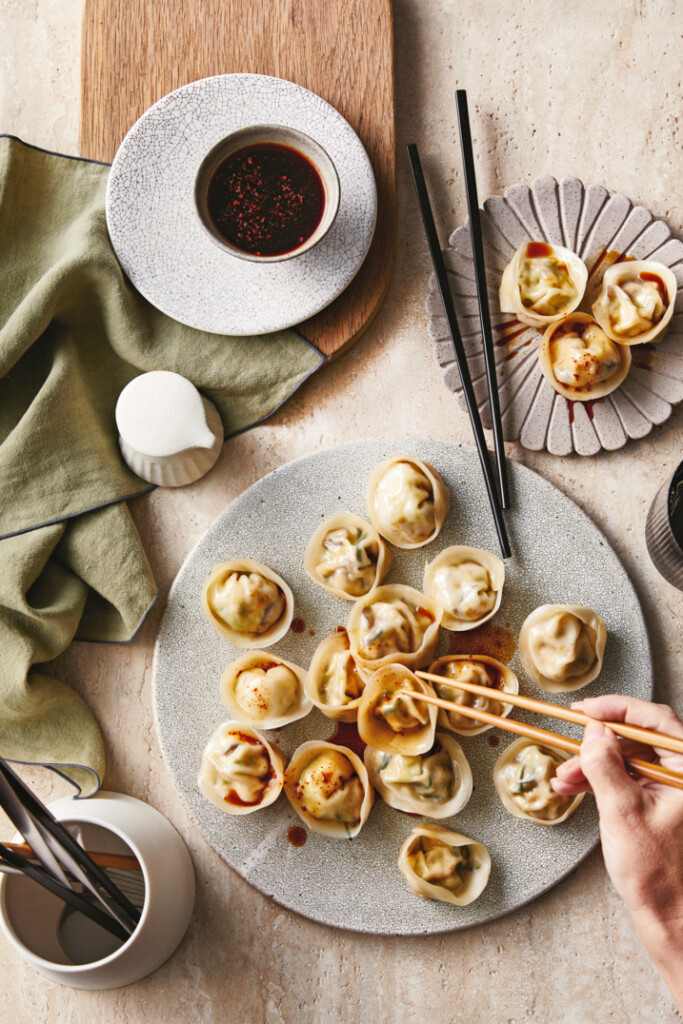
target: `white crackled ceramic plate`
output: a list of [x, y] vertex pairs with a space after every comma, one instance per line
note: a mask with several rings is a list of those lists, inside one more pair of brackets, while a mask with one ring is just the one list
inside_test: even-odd
[[[283, 793], [273, 806], [247, 816], [230, 817], [200, 795], [196, 782], [203, 749], [216, 726], [230, 717], [219, 696], [220, 674], [241, 653], [212, 629], [201, 611], [201, 589], [208, 570], [223, 560], [244, 555], [268, 564], [289, 583], [295, 596], [294, 628], [270, 651], [307, 668], [317, 645], [336, 626], [346, 623], [352, 606], [315, 586], [302, 567], [308, 540], [323, 519], [344, 508], [365, 517], [365, 490], [372, 467], [394, 454], [415, 454], [436, 467], [451, 490], [452, 506], [439, 538], [425, 549], [398, 551], [386, 581], [421, 587], [425, 561], [447, 545], [466, 544], [498, 551], [477, 456], [472, 448], [425, 438], [364, 441], [316, 453], [282, 467], [247, 490], [222, 513], [190, 553], [172, 588], [155, 651], [154, 696], [156, 721], [164, 755], [194, 822], [219, 855], [250, 883], [282, 905], [321, 923], [365, 932], [410, 935], [457, 930], [502, 916], [541, 894], [571, 871], [598, 842], [595, 803], [587, 797], [571, 819], [552, 829], [511, 817], [502, 807], [492, 784], [492, 765], [513, 737], [497, 730], [459, 739], [473, 770], [474, 790], [466, 809], [440, 823], [481, 841], [490, 849], [493, 865], [489, 885], [479, 899], [463, 909], [416, 897], [397, 869], [398, 850], [417, 820], [388, 806], [378, 797], [362, 830], [354, 840], [334, 840], [309, 832], [303, 847], [288, 842], [288, 829], [301, 824]], [[637, 597], [621, 564], [596, 526], [570, 499], [530, 470], [511, 462], [509, 469], [513, 503], [506, 517], [515, 556], [506, 562], [506, 583], [501, 608], [492, 623], [482, 653], [497, 653], [495, 626], [507, 642], [516, 637], [525, 617], [541, 603], [573, 603], [592, 606], [607, 623], [608, 637], [603, 673], [581, 693], [585, 696], [618, 690], [644, 699], [651, 696], [652, 674], [647, 632]], [[336, 725], [314, 708], [306, 718], [266, 735], [277, 741], [288, 758], [304, 740], [332, 737]], [[524, 674], [516, 653], [511, 661], [523, 693], [546, 698]], [[579, 737], [579, 728], [536, 716], [536, 723]], [[463, 636], [442, 631], [438, 654], [447, 653], [450, 638]], [[561, 704], [576, 699], [576, 692], [557, 696]]]
[[[113, 248], [131, 282], [153, 305], [180, 322], [208, 332], [237, 335], [270, 333], [300, 323], [331, 303], [349, 285], [367, 254], [375, 227], [377, 200], [373, 171], [362, 143], [347, 121], [321, 97], [293, 83], [269, 75], [233, 74], [197, 80], [162, 98], [139, 119], [126, 136], [112, 164], [106, 199], [107, 224]], [[324, 148], [334, 163], [340, 183], [340, 201], [336, 219], [325, 237], [311, 250], [293, 259], [265, 264], [239, 259], [216, 242], [202, 226], [195, 203], [195, 181], [203, 159], [220, 141], [237, 130], [259, 124], [288, 126], [307, 134]]]
[[[670, 416], [673, 405], [683, 400], [683, 242], [673, 237], [670, 227], [643, 206], [635, 206], [625, 195], [611, 194], [601, 185], [584, 186], [578, 178], [541, 176], [529, 186], [518, 184], [485, 201], [481, 215], [498, 376], [504, 438], [536, 451], [546, 449], [554, 455], [590, 455], [622, 447], [629, 439], [641, 438]], [[679, 284], [674, 315], [667, 335], [657, 344], [632, 347], [633, 364], [625, 382], [611, 395], [591, 403], [571, 403], [553, 391], [541, 374], [537, 353], [541, 332], [521, 325], [499, 307], [498, 294], [502, 273], [515, 251], [526, 240], [544, 241], [572, 249], [584, 260], [591, 277], [580, 309], [589, 312], [605, 270], [619, 255], [658, 261], [671, 268]], [[491, 426], [468, 221], [451, 235], [445, 255], [456, 311], [484, 426]], [[435, 341], [437, 358], [444, 371], [444, 381], [465, 409], [461, 383], [436, 282], [432, 274], [427, 304], [430, 337]]]

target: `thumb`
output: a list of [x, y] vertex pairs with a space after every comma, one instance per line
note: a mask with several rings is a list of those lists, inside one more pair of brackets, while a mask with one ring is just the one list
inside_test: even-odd
[[592, 788], [601, 818], [630, 817], [642, 807], [642, 789], [629, 775], [626, 769], [617, 736], [598, 721], [587, 724], [580, 750], [580, 759], [582, 771]]

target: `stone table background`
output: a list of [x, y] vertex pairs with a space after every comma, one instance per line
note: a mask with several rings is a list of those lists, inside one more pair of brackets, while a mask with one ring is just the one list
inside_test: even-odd
[[[160, 587], [161, 600], [132, 646], [75, 645], [53, 668], [86, 696], [104, 730], [109, 764], [106, 786], [145, 799], [168, 816], [188, 841], [197, 871], [198, 895], [194, 921], [179, 951], [155, 975], [127, 989], [100, 993], [75, 992], [42, 979], [0, 940], [0, 984], [5, 1018], [14, 1022], [137, 1023], [144, 1020], [221, 1022], [228, 1017], [254, 1024], [327, 1022], [508, 1024], [670, 1022], [679, 1019], [595, 853], [551, 893], [499, 922], [460, 934], [414, 940], [377, 938], [330, 930], [274, 906], [225, 866], [193, 829], [162, 761], [151, 716], [151, 669], [153, 645], [166, 591], [187, 552], [224, 506], [265, 473], [302, 454], [356, 438], [414, 433], [470, 441], [469, 421], [443, 385], [426, 332], [427, 251], [403, 154], [406, 141], [418, 141], [443, 236], [464, 220], [466, 210], [452, 91], [459, 86], [468, 88], [481, 198], [544, 173], [603, 183], [666, 218], [677, 233], [683, 228], [681, 39], [676, 0], [581, 0], [562, 6], [539, 0], [395, 0], [399, 211], [398, 253], [391, 292], [371, 329], [351, 351], [311, 379], [267, 424], [229, 442], [210, 476], [181, 491], [155, 491], [132, 505]], [[649, 502], [681, 456], [683, 406], [664, 425], [616, 453], [561, 459], [509, 445], [509, 456], [534, 468], [573, 497], [607, 534], [637, 587], [650, 628], [658, 698], [683, 710], [683, 596], [659, 578], [647, 555], [642, 532]], [[0, 129], [43, 147], [77, 153], [81, 0], [0, 0]], [[28, 773], [46, 800], [65, 791], [46, 771]]]

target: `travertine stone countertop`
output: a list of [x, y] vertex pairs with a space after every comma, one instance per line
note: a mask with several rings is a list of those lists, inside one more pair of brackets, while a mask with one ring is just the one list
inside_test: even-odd
[[[403, 153], [406, 141], [418, 141], [444, 238], [466, 215], [453, 94], [458, 85], [468, 88], [481, 198], [544, 173], [603, 183], [664, 216], [678, 234], [683, 227], [681, 49], [676, 0], [579, 0], [568, 8], [537, 0], [395, 0], [399, 201], [399, 245], [392, 289], [368, 334], [337, 362], [318, 373], [269, 423], [227, 443], [215, 469], [201, 482], [179, 491], [157, 491], [133, 504], [163, 598], [131, 646], [75, 645], [54, 667], [85, 695], [103, 727], [109, 760], [107, 787], [146, 799], [169, 817], [188, 841], [198, 874], [196, 917], [178, 953], [153, 976], [127, 989], [100, 993], [76, 992], [47, 982], [17, 958], [5, 940], [0, 941], [0, 978], [4, 1017], [15, 1022], [174, 1022], [239, 1020], [255, 1024], [326, 1022], [482, 1024], [670, 1024], [678, 1019], [671, 999], [645, 954], [596, 852], [550, 894], [497, 923], [457, 935], [413, 940], [377, 938], [329, 930], [274, 906], [224, 865], [192, 828], [162, 760], [152, 721], [150, 682], [153, 644], [164, 596], [186, 553], [226, 504], [265, 473], [302, 454], [361, 437], [416, 433], [469, 442], [469, 421], [444, 386], [426, 332], [427, 251]], [[573, 497], [607, 534], [638, 589], [650, 629], [658, 697], [683, 710], [683, 596], [659, 577], [648, 559], [643, 534], [646, 511], [657, 489], [682, 456], [683, 408], [679, 407], [665, 425], [614, 454], [560, 459], [510, 446], [509, 456], [531, 466]], [[50, 149], [76, 154], [81, 0], [0, 0], [0, 129]], [[46, 773], [30, 773], [46, 800], [65, 790]]]

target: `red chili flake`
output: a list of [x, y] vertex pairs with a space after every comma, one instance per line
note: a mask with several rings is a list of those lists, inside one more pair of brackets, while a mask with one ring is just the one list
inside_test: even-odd
[[314, 233], [322, 218], [325, 206], [325, 189], [319, 173], [310, 160], [296, 149], [279, 143], [256, 143], [231, 153], [218, 167], [210, 180], [207, 196], [208, 213], [219, 234], [237, 248], [252, 255], [273, 256], [286, 254], [296, 249]]

